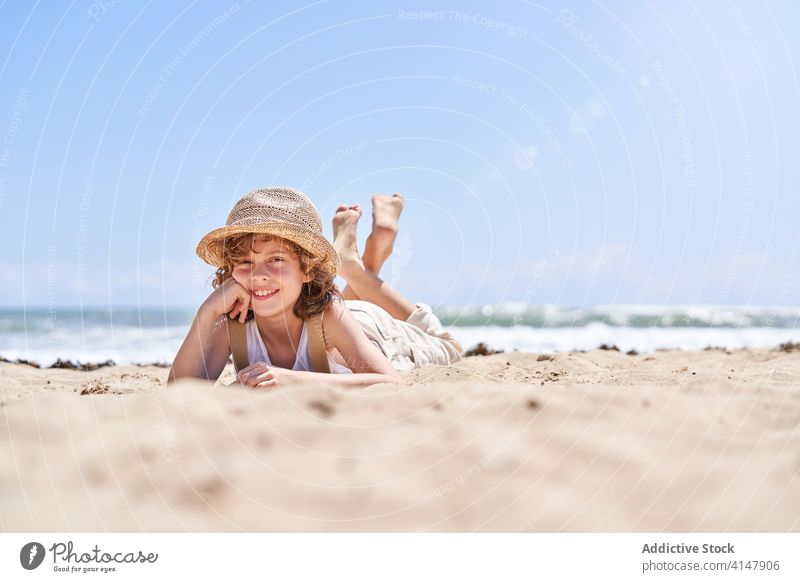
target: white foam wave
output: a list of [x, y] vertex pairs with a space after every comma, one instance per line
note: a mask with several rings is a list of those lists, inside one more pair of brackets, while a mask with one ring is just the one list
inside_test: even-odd
[[468, 348], [482, 342], [495, 349], [526, 351], [548, 353], [595, 349], [602, 344], [615, 345], [622, 351], [636, 350], [641, 353], [651, 352], [662, 349], [700, 350], [708, 346], [731, 348], [770, 348], [787, 341], [800, 341], [800, 330], [744, 327], [740, 328], [631, 328], [610, 326], [602, 323], [590, 323], [584, 327], [564, 328], [544, 328], [487, 326], [483, 327], [452, 327], [448, 329]]

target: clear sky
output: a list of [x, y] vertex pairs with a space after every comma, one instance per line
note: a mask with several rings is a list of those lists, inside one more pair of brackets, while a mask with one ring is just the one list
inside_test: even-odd
[[368, 235], [370, 194], [402, 191], [407, 201], [394, 257], [381, 275], [410, 298], [438, 306], [521, 301], [575, 306], [626, 303], [798, 304], [800, 295], [800, 88], [797, 2], [467, 2], [152, 2], [84, 0], [69, 3], [4, 1], [0, 10], [0, 305], [198, 305], [209, 292], [212, 270], [193, 253], [201, 234], [223, 224], [234, 200], [256, 187], [287, 185], [302, 189], [318, 206], [328, 238], [333, 210], [342, 202], [365, 206], [359, 242]]

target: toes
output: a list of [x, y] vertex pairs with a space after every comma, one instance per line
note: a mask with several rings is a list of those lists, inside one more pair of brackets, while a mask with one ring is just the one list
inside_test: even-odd
[[371, 200], [373, 204], [379, 203], [383, 201], [389, 202], [390, 201], [404, 201], [404, 197], [401, 192], [396, 192], [390, 196], [381, 194], [375, 194], [371, 196]]
[[337, 213], [350, 210], [354, 210], [358, 212], [360, 212], [361, 208], [361, 206], [357, 204], [356, 205], [352, 205], [340, 204], [336, 209], [336, 213]]

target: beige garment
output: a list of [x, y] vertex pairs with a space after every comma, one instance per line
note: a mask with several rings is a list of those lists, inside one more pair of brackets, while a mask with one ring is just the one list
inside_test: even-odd
[[444, 330], [440, 321], [427, 303], [415, 302], [415, 309], [405, 321], [395, 319], [381, 307], [363, 300], [345, 300], [345, 304], [359, 323], [369, 339], [378, 346], [391, 362], [394, 368], [399, 371], [409, 370], [430, 364], [447, 365], [460, 361], [463, 347], [450, 332]]

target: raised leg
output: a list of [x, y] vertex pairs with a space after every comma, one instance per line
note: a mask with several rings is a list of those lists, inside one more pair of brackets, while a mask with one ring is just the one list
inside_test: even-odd
[[365, 267], [377, 275], [381, 274], [380, 269], [391, 254], [398, 230], [398, 221], [404, 205], [404, 199], [401, 193], [395, 193], [391, 196], [378, 194], [371, 196], [372, 208], [372, 231], [367, 239], [364, 252], [362, 257]]
[[[339, 205], [336, 210], [333, 221], [334, 241], [339, 237], [344, 236], [347, 240], [346, 245], [352, 244], [354, 248], [356, 244], [355, 235], [355, 228], [353, 227], [352, 232], [353, 236], [351, 241], [350, 233], [343, 232], [350, 228], [349, 223], [352, 219], [338, 213], [348, 210], [355, 210], [360, 218], [361, 209], [360, 205]], [[342, 291], [342, 297], [347, 300], [350, 299], [361, 299], [348, 283]]]
[[417, 307], [397, 291], [384, 282], [379, 276], [366, 268], [359, 257], [357, 261], [343, 262], [342, 275], [348, 282], [349, 286], [353, 288], [361, 300], [372, 302], [386, 310], [392, 317], [405, 321]]
[[356, 294], [351, 285], [347, 284], [342, 292], [342, 298], [346, 300], [357, 300], [361, 298]]
[[[337, 210], [333, 218], [334, 244], [342, 263], [340, 274], [347, 282], [346, 291], [354, 292], [358, 299], [371, 302], [383, 308], [396, 319], [406, 320], [416, 307], [414, 304], [388, 285], [373, 271], [365, 266], [365, 262], [359, 255], [356, 244], [357, 223], [361, 215], [361, 209], [342, 205]], [[386, 237], [373, 239], [373, 249], [376, 253], [371, 256], [382, 264], [389, 255], [383, 256], [386, 251]], [[383, 250], [379, 252], [378, 243], [383, 243]], [[389, 244], [389, 254], [392, 248]]]

